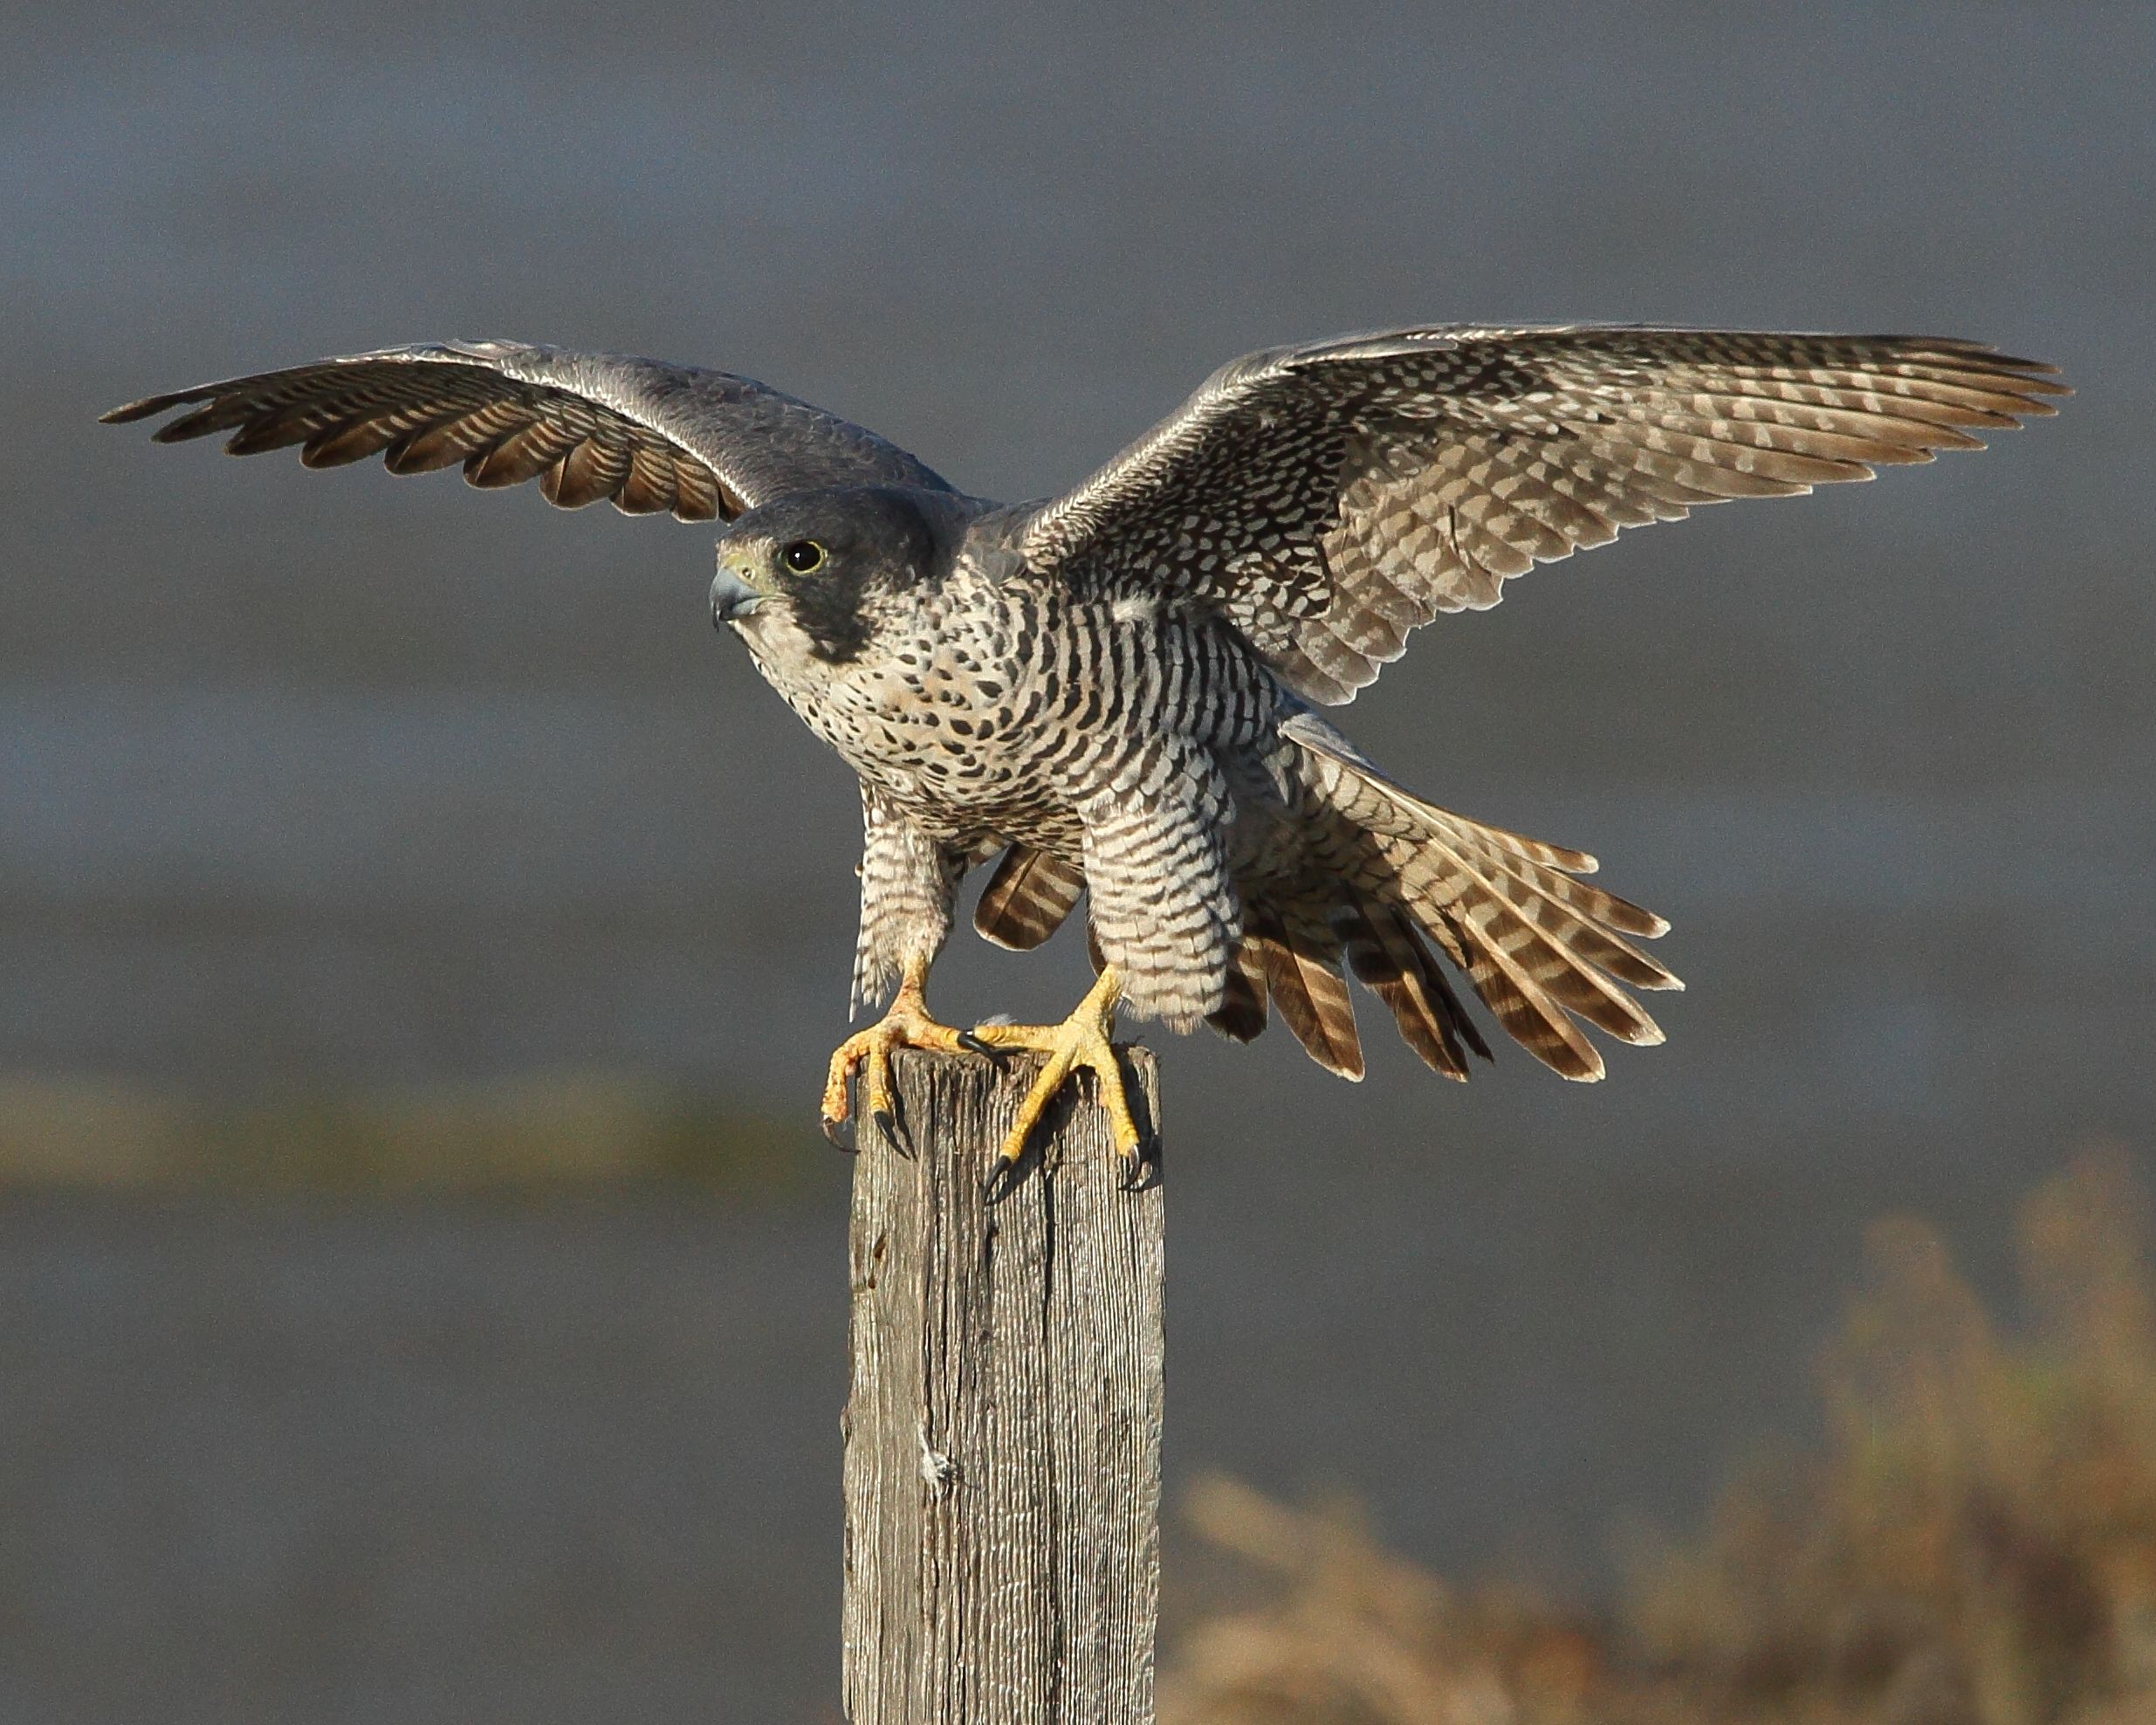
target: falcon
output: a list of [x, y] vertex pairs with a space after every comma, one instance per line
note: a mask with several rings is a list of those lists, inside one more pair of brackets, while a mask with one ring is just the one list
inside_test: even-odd
[[[1123, 1152], [1143, 1146], [1111, 1041], [1117, 1009], [1252, 1041], [1275, 1012], [1315, 1061], [1349, 1080], [1363, 1071], [1348, 978], [1370, 991], [1432, 1071], [1459, 1080], [1491, 1051], [1450, 978], [1460, 974], [1506, 1034], [1566, 1079], [1598, 1080], [1604, 1063], [1585, 1026], [1635, 1046], [1664, 1040], [1634, 993], [1681, 986], [1637, 944], [1667, 931], [1665, 920], [1588, 882], [1592, 856], [1491, 826], [1423, 799], [1358, 750], [1319, 710], [1348, 702], [1438, 615], [1495, 606], [1507, 580], [1635, 528], [1731, 498], [1788, 496], [1961, 448], [2054, 409], [2056, 368], [1962, 340], [1587, 326], [1403, 328], [1260, 352], [1219, 370], [1178, 410], [1072, 490], [1015, 505], [970, 497], [877, 435], [746, 378], [713, 370], [494, 340], [388, 348], [151, 396], [104, 416], [122, 423], [186, 409], [154, 433], [164, 443], [225, 433], [235, 455], [297, 446], [311, 468], [381, 457], [399, 475], [457, 465], [481, 489], [537, 481], [549, 503], [723, 522], [711, 604], [766, 679], [860, 777], [865, 835], [852, 1007], [891, 1007], [832, 1055], [821, 1113], [835, 1141], [858, 1105], [897, 1137], [891, 1055], [902, 1047], [1045, 1056], [999, 1154], [1007, 1168], [1071, 1074], [1089, 1069]], [[931, 1016], [924, 991], [965, 875], [992, 862], [973, 922], [992, 942], [1035, 948], [1084, 900], [1095, 981], [1062, 1024], [950, 1027]]]

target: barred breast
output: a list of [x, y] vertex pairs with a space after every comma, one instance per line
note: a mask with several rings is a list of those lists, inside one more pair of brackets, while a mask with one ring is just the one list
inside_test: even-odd
[[1228, 760], [1247, 755], [1271, 732], [1282, 696], [1276, 681], [1240, 638], [1208, 617], [1163, 607], [1072, 597], [1067, 591], [1020, 580], [997, 582], [963, 568], [946, 581], [902, 596], [912, 615], [877, 619], [890, 649], [839, 670], [818, 688], [780, 689], [814, 730], [924, 828], [945, 838], [1017, 841], [1075, 861], [1079, 850], [1076, 807], [1123, 774], [1163, 735], [1185, 739]]

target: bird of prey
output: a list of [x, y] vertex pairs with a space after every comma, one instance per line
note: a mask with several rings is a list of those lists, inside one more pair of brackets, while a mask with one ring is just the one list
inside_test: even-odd
[[[182, 408], [160, 442], [227, 432], [233, 454], [297, 446], [309, 467], [381, 457], [400, 475], [458, 464], [479, 488], [536, 480], [549, 503], [722, 520], [711, 612], [785, 700], [859, 774], [865, 828], [854, 1011], [895, 995], [888, 1014], [833, 1055], [822, 1111], [835, 1139], [855, 1103], [896, 1131], [890, 1056], [900, 1047], [1047, 1056], [999, 1155], [1015, 1163], [1045, 1107], [1075, 1069], [1090, 1069], [1122, 1151], [1142, 1147], [1110, 1041], [1116, 1007], [1250, 1041], [1275, 1011], [1316, 1062], [1349, 1079], [1363, 1070], [1347, 977], [1371, 990], [1425, 1063], [1456, 1080], [1488, 1051], [1440, 956], [1517, 1043], [1569, 1080], [1598, 1079], [1604, 1065], [1583, 1024], [1634, 1045], [1663, 1039], [1631, 992], [1680, 986], [1635, 943], [1665, 932], [1665, 920], [1587, 882], [1593, 857], [1487, 825], [1423, 799], [1355, 747], [1319, 710], [1348, 701], [1438, 615], [1493, 607], [1510, 577], [1699, 505], [1858, 479], [2054, 411], [2055, 368], [1961, 340], [1589, 326], [1406, 327], [1255, 353], [1218, 370], [1178, 410], [1072, 490], [1014, 506], [970, 497], [877, 435], [748, 379], [718, 371], [498, 340], [421, 345], [342, 357], [143, 399], [105, 416], [127, 422]], [[1032, 949], [1085, 899], [1095, 981], [1061, 1025], [949, 1027], [931, 1017], [924, 992], [967, 871], [994, 861], [974, 922], [991, 941]]]

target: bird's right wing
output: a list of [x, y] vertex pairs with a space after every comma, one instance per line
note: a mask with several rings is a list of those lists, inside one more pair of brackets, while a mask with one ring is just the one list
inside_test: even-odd
[[342, 357], [149, 397], [103, 415], [104, 423], [132, 422], [181, 407], [193, 409], [154, 434], [162, 443], [230, 431], [226, 451], [245, 455], [297, 445], [309, 467], [339, 466], [380, 453], [393, 473], [425, 472], [461, 463], [469, 483], [485, 488], [537, 479], [547, 501], [572, 509], [608, 498], [625, 513], [672, 512], [683, 522], [729, 519], [780, 495], [827, 486], [881, 485], [951, 489], [916, 458], [869, 430], [748, 379], [717, 371], [621, 356], [581, 354], [507, 340], [417, 345]]
[[1638, 526], [1731, 498], [1798, 494], [1818, 484], [1870, 478], [1876, 464], [1926, 461], [1934, 450], [1981, 447], [1976, 435], [2054, 410], [2044, 396], [2067, 393], [2047, 366], [1947, 339], [1578, 326], [1573, 327], [1415, 327], [1260, 353], [1222, 368], [1170, 418], [1090, 478], [1016, 524], [1018, 550], [1033, 569], [1084, 592], [1161, 595], [1217, 611], [1240, 630], [1297, 691], [1317, 702], [1347, 701], [1438, 614], [1495, 605], [1506, 580]]

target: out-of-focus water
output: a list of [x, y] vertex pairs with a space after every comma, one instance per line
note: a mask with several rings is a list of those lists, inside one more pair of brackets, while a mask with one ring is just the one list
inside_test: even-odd
[[[2152, 1144], [2153, 523], [2150, 18], [2144, 10], [1544, 9], [974, 13], [933, 5], [885, 28], [840, 12], [527, 7], [457, 17], [396, 3], [334, 18], [257, 6], [13, 21], [0, 84], [0, 368], [13, 430], [0, 580], [0, 1066], [226, 1089], [618, 1065], [804, 1118], [841, 1015], [853, 921], [854, 787], [705, 621], [709, 532], [384, 477], [155, 448], [94, 414], [153, 388], [405, 339], [497, 333], [705, 361], [752, 373], [883, 430], [972, 491], [1024, 497], [1077, 478], [1239, 350], [1386, 320], [1585, 316], [1965, 333], [2060, 361], [2082, 392], [2058, 421], [1875, 486], [1702, 515], [1525, 579], [1497, 612], [1438, 625], [1342, 720], [1381, 759], [1443, 802], [1600, 854], [1610, 885], [1672, 917], [1669, 1042], [1579, 1091], [1512, 1057], [1461, 1092], [1382, 1044], [1359, 1089], [1330, 1081], [1283, 1042], [1166, 1048], [1174, 1206], [1171, 1466], [1355, 1487], [1419, 1556], [1590, 1575], [1619, 1511], [1687, 1514], [1734, 1452], [1805, 1407], [1804, 1350], [1830, 1319], [1865, 1215], [1903, 1203], [1940, 1215], [1996, 1278], [2012, 1197], [2091, 1133]], [[780, 1218], [635, 1206], [535, 1214], [19, 1204], [3, 1215], [7, 1515], [0, 1708], [45, 1719], [587, 1717], [800, 1716], [833, 1692], [841, 1167], [821, 1199]], [[1015, 960], [961, 936], [937, 973], [951, 1013], [1058, 1010], [1083, 972], [1074, 948]]]

